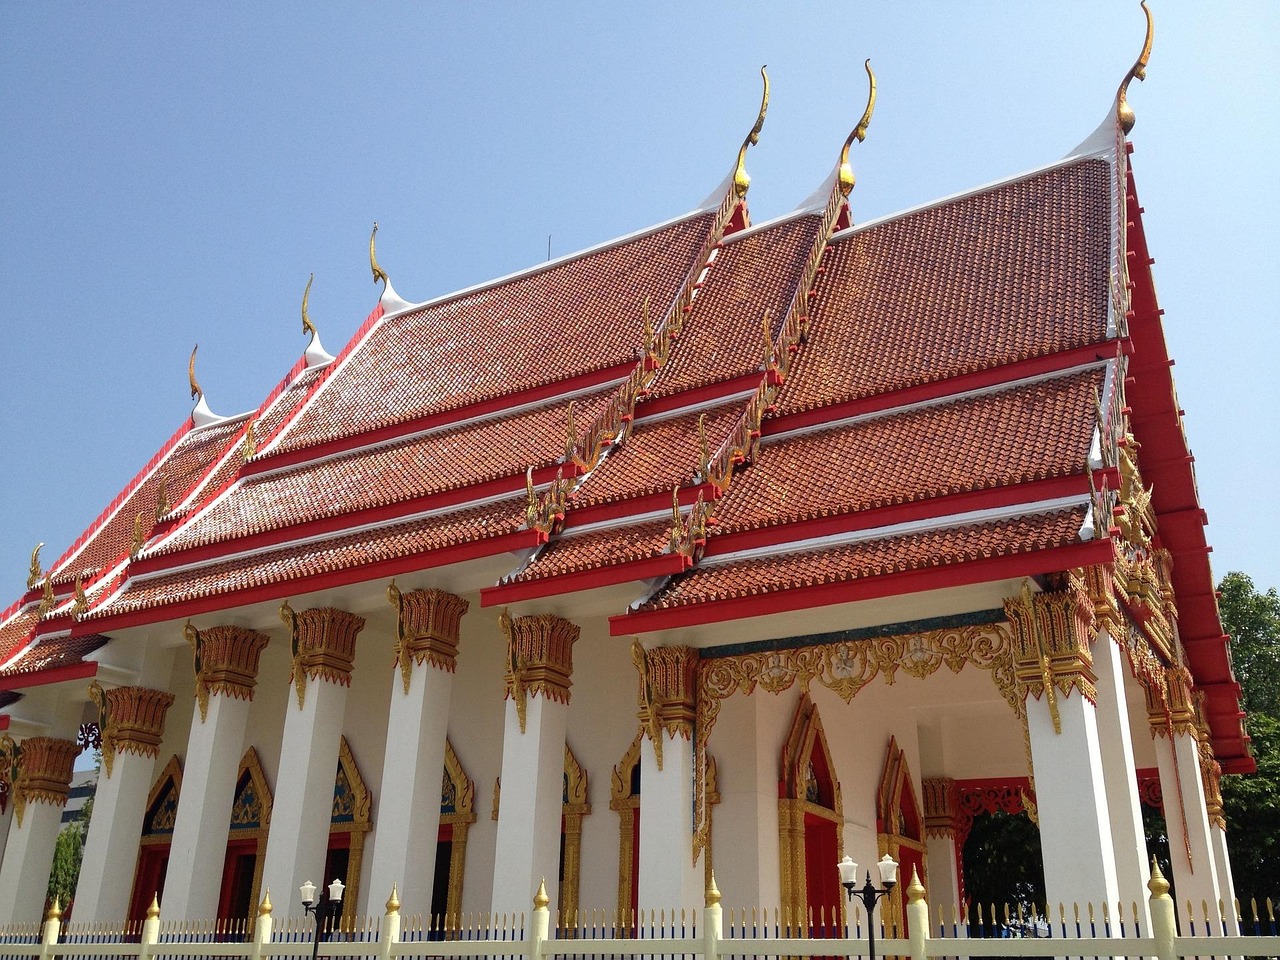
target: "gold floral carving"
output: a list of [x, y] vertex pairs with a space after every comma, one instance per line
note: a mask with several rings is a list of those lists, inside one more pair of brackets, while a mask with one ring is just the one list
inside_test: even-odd
[[1094, 633], [1094, 605], [1081, 579], [1074, 573], [1067, 575], [1064, 589], [1034, 594], [1025, 580], [1020, 597], [1006, 598], [1004, 607], [1011, 626], [1015, 676], [1020, 696], [1046, 697], [1056, 733], [1062, 732], [1057, 706], [1057, 694], [1067, 697], [1074, 688], [1091, 702], [1097, 703], [1097, 692], [1090, 643]]
[[927, 837], [953, 839], [955, 835], [957, 810], [956, 805], [956, 783], [954, 779], [945, 777], [923, 778], [921, 782], [923, 798], [923, 819]]
[[333, 608], [314, 608], [296, 614], [286, 599], [280, 607], [280, 618], [290, 630], [292, 666], [290, 681], [294, 684], [299, 710], [304, 706], [307, 679], [321, 679], [344, 686], [350, 685], [355, 653], [356, 640], [365, 623], [364, 619], [351, 613]]
[[559, 892], [559, 908], [562, 917], [570, 918], [577, 914], [580, 899], [581, 851], [583, 818], [591, 813], [587, 773], [566, 743], [564, 754], [564, 793], [562, 806], [563, 842], [563, 874]]
[[413, 666], [427, 664], [450, 673], [455, 672], [460, 634], [460, 620], [469, 610], [469, 601], [450, 593], [435, 589], [423, 589], [402, 593], [393, 579], [387, 589], [388, 600], [397, 610], [397, 640], [395, 650], [395, 664], [400, 668], [404, 692], [408, 694]]
[[270, 638], [265, 634], [246, 628], [234, 626], [217, 626], [198, 631], [189, 620], [184, 626], [183, 633], [192, 650], [196, 687], [195, 694], [203, 723], [207, 718], [209, 696], [216, 694], [252, 701], [260, 656]]
[[42, 618], [52, 611], [57, 604], [57, 600], [52, 583], [52, 569], [44, 575], [41, 598], [37, 609], [38, 615]]
[[98, 708], [103, 765], [108, 778], [112, 776], [115, 755], [119, 752], [155, 759], [158, 755], [159, 745], [163, 737], [166, 715], [175, 698], [173, 694], [139, 686], [121, 687], [105, 690], [96, 679], [89, 685], [89, 696]]
[[[182, 769], [180, 760], [176, 754], [171, 756], [163, 769], [152, 785], [146, 803], [141, 844], [169, 843], [176, 823], [177, 802], [181, 795]], [[171, 794], [173, 798], [172, 803], [166, 802], [164, 809], [158, 809], [159, 802]]]
[[619, 814], [618, 873], [616, 915], [624, 918], [632, 908], [635, 896], [633, 866], [635, 859], [636, 824], [639, 810], [640, 795], [631, 788], [637, 779], [634, 775], [640, 760], [642, 733], [637, 732], [618, 764], [612, 769], [610, 808]]
[[[921, 808], [914, 790], [913, 781], [905, 753], [898, 745], [895, 737], [890, 737], [877, 794], [876, 810], [878, 825], [877, 845], [880, 856], [887, 855], [902, 863], [904, 851], [911, 851], [918, 855], [923, 884], [928, 882], [924, 837], [919, 820], [914, 827], [903, 820], [902, 811], [908, 807], [918, 812]], [[903, 886], [898, 885], [888, 898], [882, 916], [892, 926], [902, 926], [904, 916]]]
[[1226, 822], [1220, 784], [1222, 769], [1214, 754], [1208, 722], [1204, 710], [1205, 696], [1204, 692], [1194, 692], [1194, 699], [1199, 761], [1207, 814], [1210, 822], [1225, 832]]
[[525, 732], [528, 695], [536, 695], [565, 704], [569, 703], [572, 669], [572, 648], [579, 635], [579, 627], [567, 620], [551, 614], [543, 614], [513, 618], [504, 609], [500, 616], [500, 624], [507, 639], [507, 671], [504, 678], [507, 697], [515, 701], [521, 732]]
[[470, 825], [476, 821], [474, 806], [474, 784], [463, 768], [450, 742], [446, 740], [442, 790], [440, 823], [451, 827], [452, 834], [446, 914], [450, 918], [460, 917], [464, 881], [468, 833]]
[[658, 769], [663, 769], [663, 736], [692, 738], [695, 715], [696, 679], [698, 655], [692, 648], [680, 646], [658, 647], [646, 651], [637, 638], [631, 644], [631, 654], [639, 675], [638, 716], [642, 731], [653, 742]]
[[944, 667], [958, 674], [966, 665], [988, 671], [1004, 699], [1018, 717], [1024, 716], [1024, 705], [1015, 683], [1009, 627], [1003, 623], [983, 625], [951, 627], [920, 633], [914, 633], [699, 660], [698, 673], [695, 797], [695, 854], [708, 843], [705, 786], [707, 746], [723, 700], [736, 693], [750, 694], [758, 687], [775, 695], [798, 684], [804, 692], [815, 681], [848, 702], [879, 675], [888, 684], [895, 684], [899, 671], [922, 680]]
[[344, 880], [348, 892], [344, 897], [343, 920], [349, 922], [354, 921], [359, 897], [359, 888], [365, 841], [365, 836], [372, 828], [372, 794], [359, 770], [347, 740], [343, 735], [340, 742], [330, 829], [331, 833], [349, 833], [349, 848], [347, 871]]
[[17, 822], [21, 827], [27, 803], [36, 802], [62, 807], [66, 804], [75, 759], [79, 753], [79, 746], [73, 741], [48, 737], [30, 737], [18, 744], [6, 733], [0, 740], [0, 762], [7, 774]]

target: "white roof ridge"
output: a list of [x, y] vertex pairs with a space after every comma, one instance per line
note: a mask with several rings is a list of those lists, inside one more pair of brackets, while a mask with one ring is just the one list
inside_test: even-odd
[[722, 238], [721, 246], [727, 246], [741, 239], [807, 216], [814, 216], [821, 212], [804, 209], [796, 209], [742, 229]]
[[[1088, 159], [1102, 159], [1115, 164], [1115, 150], [1113, 146], [1071, 153], [1065, 157], [1021, 172], [931, 200], [855, 224], [833, 234], [828, 243], [833, 243], [848, 236], [901, 218], [992, 191], [999, 188], [1021, 182], [1054, 170]], [[1091, 135], [1080, 147], [1092, 147], [1095, 139]]]

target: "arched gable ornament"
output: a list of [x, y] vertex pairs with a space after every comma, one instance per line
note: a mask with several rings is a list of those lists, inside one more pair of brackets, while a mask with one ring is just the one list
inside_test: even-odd
[[237, 787], [231, 813], [230, 830], [251, 832], [256, 835], [260, 833], [264, 840], [269, 828], [273, 805], [273, 795], [256, 749], [251, 746], [246, 751], [239, 764], [236, 781]]
[[174, 829], [183, 776], [182, 766], [178, 756], [173, 754], [152, 785], [146, 802], [141, 841], [143, 844], [169, 841]]

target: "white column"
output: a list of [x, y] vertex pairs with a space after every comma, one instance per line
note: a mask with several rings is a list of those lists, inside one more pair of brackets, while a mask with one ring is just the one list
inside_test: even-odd
[[95, 682], [89, 691], [101, 710], [103, 764], [94, 796], [93, 814], [89, 824], [75, 898], [75, 918], [88, 921], [124, 919], [129, 908], [130, 884], [119, 882], [120, 865], [137, 863], [143, 822], [159, 744], [163, 735], [165, 716], [174, 699], [173, 694], [141, 687], [126, 687], [105, 691]]
[[1227, 919], [1227, 931], [1229, 935], [1238, 935], [1239, 931], [1234, 904], [1236, 898], [1225, 829], [1219, 823], [1210, 822], [1210, 837], [1217, 873], [1217, 880]]
[[295, 613], [286, 601], [280, 612], [292, 635], [294, 693], [286, 712], [272, 818], [263, 867], [262, 889], [275, 891], [274, 905], [286, 916], [301, 912], [299, 885], [308, 880], [320, 886], [338, 878], [323, 875], [329, 838], [335, 780], [344, 718], [357, 638], [365, 619], [335, 608], [318, 608]]
[[182, 784], [161, 904], [167, 919], [212, 919], [216, 916], [238, 768], [243, 751], [252, 691], [255, 684], [259, 657], [268, 639], [265, 635], [238, 627], [220, 626], [197, 632], [188, 630], [188, 639], [198, 648], [197, 695], [185, 757]]
[[696, 909], [702, 904], [704, 888], [701, 866], [693, 860], [694, 761], [693, 724], [695, 711], [697, 651], [682, 646], [658, 647], [645, 651], [639, 641], [633, 641], [632, 656], [639, 673], [639, 719], [644, 735], [641, 752], [640, 840], [637, 903], [642, 910]]
[[551, 902], [557, 902], [565, 743], [572, 669], [572, 648], [580, 629], [565, 619], [547, 614], [512, 619], [503, 612], [500, 621], [508, 641], [507, 702], [505, 712], [500, 799], [491, 908], [501, 914], [526, 910], [530, 898], [544, 880]]
[[11, 800], [0, 813], [0, 863], [2, 863], [7, 847], [8, 834], [10, 829], [13, 815], [13, 809], [12, 800]]
[[1127, 907], [1136, 901], [1142, 930], [1150, 928], [1147, 883], [1150, 879], [1141, 809], [1125, 685], [1127, 666], [1117, 643], [1103, 630], [1093, 645], [1094, 666], [1097, 678], [1097, 717], [1107, 806], [1109, 810], [1119, 896]]
[[41, 921], [55, 846], [71, 778], [73, 762], [79, 751], [76, 742], [46, 737], [33, 737], [22, 741], [19, 782], [10, 784], [10, 804], [22, 804], [21, 816], [16, 809], [10, 825], [3, 863], [0, 867], [0, 918], [12, 922]]
[[527, 910], [531, 895], [544, 879], [551, 902], [557, 901], [561, 809], [562, 805], [565, 738], [567, 729], [568, 705], [538, 696], [528, 697], [524, 729], [522, 733], [515, 702], [507, 702], [504, 728], [500, 802], [495, 854], [492, 909], [500, 914]]
[[1182, 733], [1176, 724], [1173, 732], [1165, 724], [1154, 738], [1177, 905], [1180, 917], [1185, 924], [1186, 903], [1190, 900], [1197, 923], [1201, 921], [1202, 900], [1215, 912], [1221, 895], [1211, 840], [1200, 769], [1198, 743], [1189, 724]]
[[461, 620], [470, 606], [465, 599], [436, 589], [418, 590], [403, 594], [392, 584], [387, 595], [397, 611], [396, 669], [391, 676], [392, 687], [382, 779], [378, 797], [368, 898], [371, 907], [396, 885], [403, 913], [427, 915], [431, 907], [440, 816], [440, 803], [448, 723]]

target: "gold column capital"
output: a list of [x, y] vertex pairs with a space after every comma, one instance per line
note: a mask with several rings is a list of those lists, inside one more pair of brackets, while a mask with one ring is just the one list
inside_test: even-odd
[[460, 637], [460, 621], [469, 609], [469, 600], [438, 589], [421, 589], [402, 594], [393, 580], [387, 590], [388, 599], [397, 611], [397, 642], [395, 650], [396, 662], [402, 673], [404, 692], [408, 693], [413, 666], [429, 663], [434, 667], [451, 673], [455, 671]]
[[922, 801], [926, 836], [930, 838], [941, 838], [954, 839], [956, 830], [957, 802], [956, 781], [952, 778], [944, 777], [922, 778]]
[[632, 641], [631, 654], [639, 676], [639, 687], [637, 699], [638, 715], [642, 730], [654, 745], [658, 768], [662, 769], [663, 736], [692, 738], [696, 705], [698, 652], [688, 646], [661, 646], [646, 650], [638, 639]]
[[6, 768], [3, 772], [7, 780], [17, 822], [21, 827], [27, 803], [34, 802], [63, 807], [66, 803], [73, 772], [73, 764], [81, 749], [75, 741], [49, 737], [30, 737], [18, 744], [5, 735], [2, 751]]
[[103, 765], [108, 777], [112, 775], [114, 757], [119, 751], [153, 759], [158, 756], [168, 709], [175, 700], [174, 694], [138, 686], [130, 686], [105, 689], [95, 680], [89, 687], [89, 696], [99, 708], [99, 724]]
[[193, 666], [196, 678], [196, 698], [200, 708], [202, 722], [206, 719], [209, 697], [216, 694], [252, 701], [261, 653], [269, 641], [268, 634], [238, 626], [222, 625], [199, 630], [188, 621], [182, 632], [193, 650]]
[[1096, 623], [1095, 606], [1083, 580], [1069, 573], [1059, 589], [1033, 594], [1029, 582], [1024, 582], [1021, 595], [1005, 599], [1004, 608], [1012, 630], [1012, 646], [1015, 680], [1021, 696], [1046, 697], [1056, 732], [1061, 732], [1056, 698], [1060, 695], [1065, 698], [1075, 689], [1094, 704], [1097, 700], [1096, 679], [1090, 645]]
[[290, 680], [295, 685], [299, 709], [304, 705], [307, 679], [321, 679], [349, 687], [354, 662], [356, 639], [366, 623], [363, 617], [331, 607], [313, 608], [296, 614], [286, 601], [280, 608], [281, 619], [289, 626], [291, 635], [292, 669]]
[[511, 618], [504, 609], [499, 621], [508, 641], [508, 663], [505, 678], [506, 696], [515, 700], [521, 732], [525, 730], [527, 696], [533, 694], [567, 704], [570, 698], [569, 690], [572, 684], [572, 648], [580, 633], [580, 627], [565, 619], [551, 614], [543, 614]]

